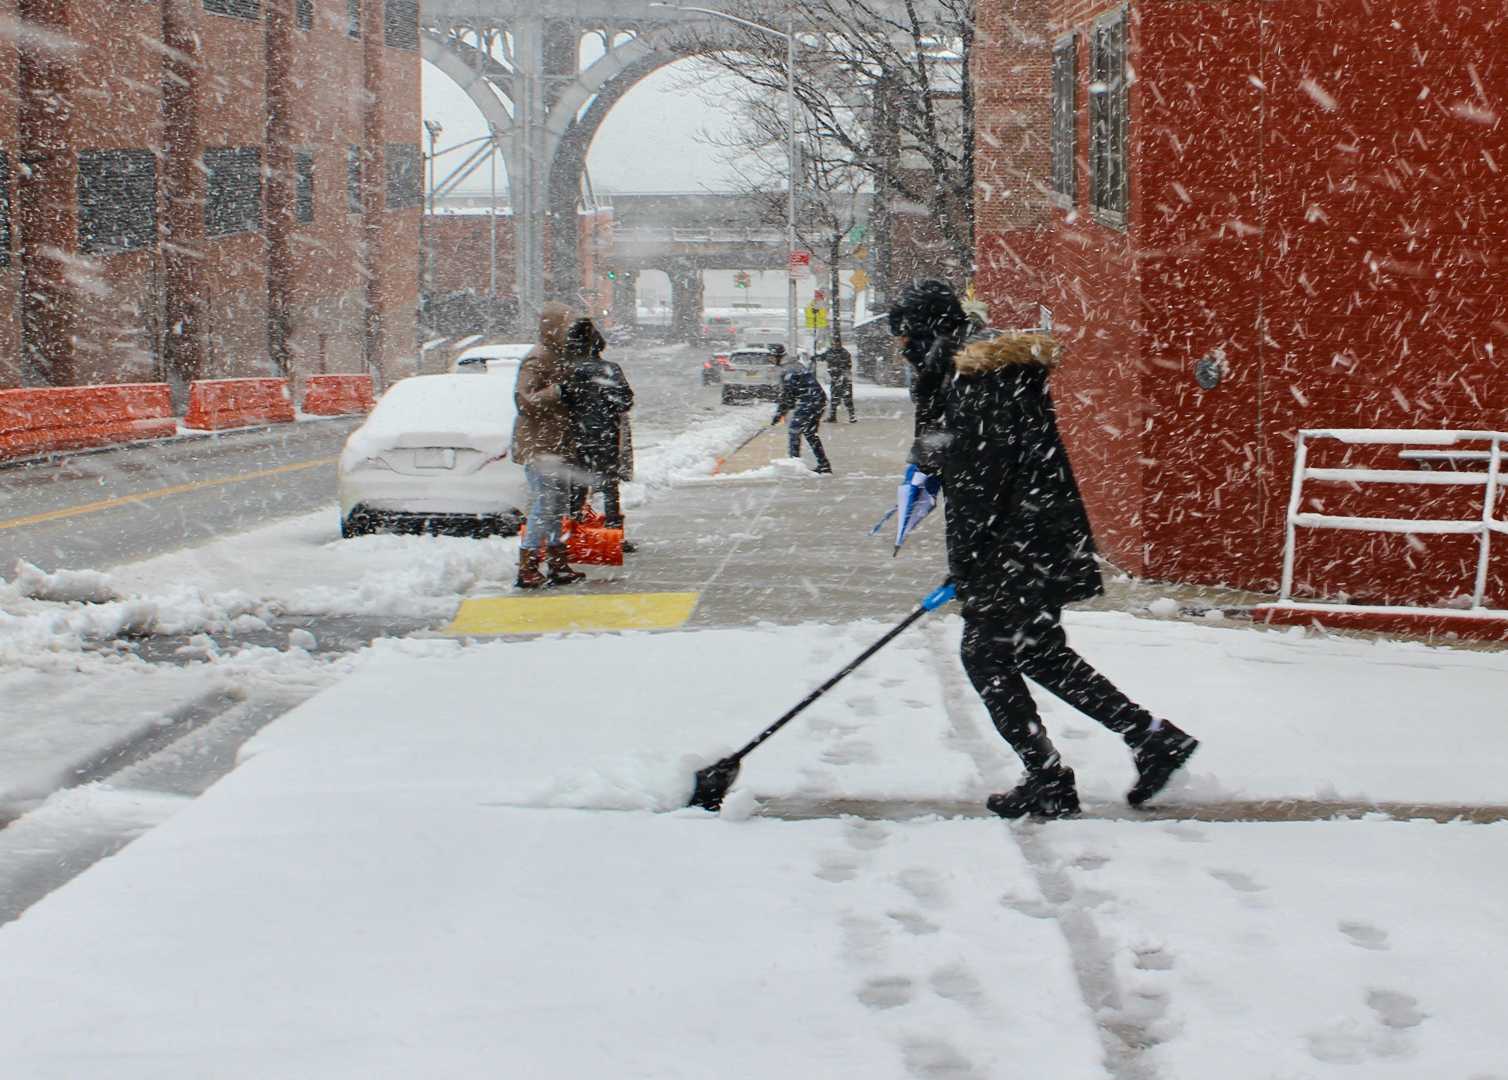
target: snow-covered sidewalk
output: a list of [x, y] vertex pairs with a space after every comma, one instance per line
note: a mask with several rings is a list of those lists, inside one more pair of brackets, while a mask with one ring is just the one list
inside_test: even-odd
[[[1009, 758], [956, 669], [957, 619], [948, 615], [905, 636], [750, 758], [722, 817], [682, 809], [693, 769], [743, 741], [884, 629], [876, 623], [544, 639], [468, 647], [445, 641], [384, 645], [359, 662], [355, 673], [265, 729], [230, 776], [154, 830], [0, 929], [0, 1052], [6, 1077], [562, 1077], [1154, 1077], [1172, 1079], [1500, 1077], [1508, 1040], [1495, 1015], [1508, 990], [1508, 866], [1499, 855], [1508, 827], [1373, 819], [1267, 824], [1105, 820], [1016, 825], [959, 817], [781, 819], [768, 814], [783, 799], [971, 804], [1012, 780]], [[1068, 620], [1077, 645], [1129, 689], [1207, 740], [1187, 779], [1165, 801], [1277, 799], [1508, 803], [1508, 732], [1490, 710], [1508, 697], [1504, 656], [1082, 614]], [[1115, 800], [1131, 776], [1124, 750], [1104, 732], [1058, 706], [1047, 718], [1095, 801]]]

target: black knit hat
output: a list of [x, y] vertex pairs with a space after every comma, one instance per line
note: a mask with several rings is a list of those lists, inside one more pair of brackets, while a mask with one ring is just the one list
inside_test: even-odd
[[889, 310], [889, 324], [892, 335], [913, 338], [930, 338], [953, 333], [966, 323], [966, 317], [954, 288], [942, 279], [913, 279], [902, 290]]

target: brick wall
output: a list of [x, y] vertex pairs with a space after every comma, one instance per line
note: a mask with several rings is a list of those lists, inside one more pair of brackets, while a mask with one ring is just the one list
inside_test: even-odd
[[[1030, 207], [1000, 196], [1018, 173], [1044, 169], [1038, 136], [1010, 141], [1047, 118], [1014, 105], [1041, 76], [1030, 44], [1009, 44], [980, 58], [991, 114], [981, 125], [979, 284], [994, 308], [1026, 319], [1043, 303], [1070, 346], [1070, 360], [1054, 384], [1064, 429], [1104, 549], [1130, 568], [1156, 577], [1270, 587], [1278, 576], [1295, 429], [1309, 426], [1508, 427], [1508, 272], [1508, 189], [1501, 172], [1508, 157], [1508, 63], [1500, 46], [1508, 21], [1501, 5], [1441, 7], [1421, 0], [1379, 8], [1362, 0], [1274, 0], [1199, 5], [1157, 0], [1131, 4], [1131, 206], [1125, 230], [1105, 228], [1087, 208], [1088, 23], [1104, 6], [1058, 1], [1049, 11], [1044, 39], [1079, 33], [1079, 202], [1034, 224]], [[1314, 593], [1432, 602], [1468, 586], [1476, 548], [1470, 540], [1335, 534], [1306, 539], [1298, 577]], [[1345, 493], [1325, 493], [1328, 511], [1459, 516], [1470, 510], [1459, 492], [1421, 501], [1411, 488], [1362, 509]], [[1230, 373], [1214, 391], [1197, 388], [1192, 365], [1219, 349]], [[980, 22], [999, 38], [1013, 5], [986, 4]], [[1508, 551], [1491, 578], [1498, 602], [1508, 604]]]
[[[0, 274], [0, 382], [72, 383], [374, 368], [393, 373], [414, 356], [418, 206], [387, 207], [383, 148], [419, 145], [419, 64], [411, 3], [367, 2], [357, 38], [349, 35], [345, 5], [274, 0], [168, 0], [145, 5], [93, 0], [7, 0], [21, 16], [51, 31], [16, 55], [14, 34], [0, 48], [0, 82], [10, 78], [3, 101], [19, 111], [0, 115], [0, 149], [32, 165], [14, 176], [15, 259]], [[364, 168], [358, 214], [346, 207], [346, 147], [360, 147]], [[156, 175], [137, 187], [129, 168], [100, 158], [117, 152], [150, 156]], [[124, 219], [149, 223], [144, 237], [119, 228], [127, 244], [98, 243], [99, 218], [109, 234]], [[312, 161], [312, 198], [299, 203], [298, 155]], [[240, 188], [218, 164], [243, 153]], [[250, 210], [235, 227], [227, 227], [227, 209]]]
[[[21, 384], [19, 305], [20, 264], [16, 254], [16, 164], [18, 141], [19, 54], [13, 37], [8, 35], [0, 43], [0, 149], [5, 155], [0, 165], [0, 187], [5, 201], [4, 228], [0, 235], [0, 389]], [[17, 0], [0, 0], [0, 18], [14, 20], [18, 14]]]

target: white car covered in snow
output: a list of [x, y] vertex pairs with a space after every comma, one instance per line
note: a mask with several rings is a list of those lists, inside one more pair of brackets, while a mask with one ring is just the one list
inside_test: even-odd
[[348, 538], [376, 531], [479, 534], [516, 531], [523, 519], [528, 499], [524, 470], [508, 454], [516, 416], [513, 379], [445, 374], [410, 377], [397, 383], [384, 394], [364, 424], [349, 436], [339, 462], [338, 490], [342, 535]]

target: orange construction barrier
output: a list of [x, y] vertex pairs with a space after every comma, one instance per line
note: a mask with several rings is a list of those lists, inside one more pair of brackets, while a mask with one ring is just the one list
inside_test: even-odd
[[197, 430], [219, 430], [293, 421], [295, 417], [288, 380], [275, 378], [242, 378], [236, 379], [195, 381], [190, 384], [189, 408], [184, 420], [185, 427]]
[[309, 376], [305, 386], [303, 412], [310, 415], [331, 416], [364, 413], [370, 412], [375, 404], [373, 381], [369, 374], [325, 374]]
[[173, 415], [170, 387], [163, 383], [0, 390], [0, 460], [171, 436], [177, 433], [177, 422]]

